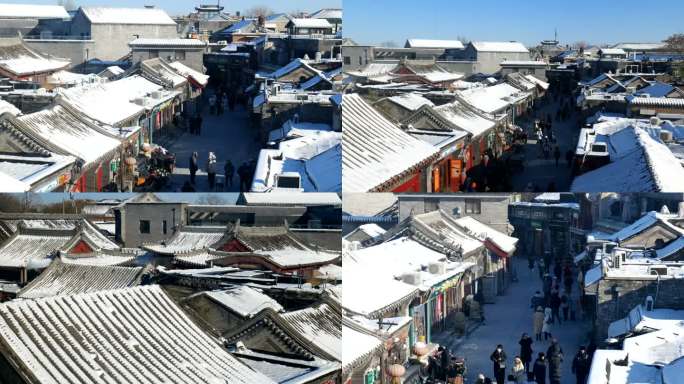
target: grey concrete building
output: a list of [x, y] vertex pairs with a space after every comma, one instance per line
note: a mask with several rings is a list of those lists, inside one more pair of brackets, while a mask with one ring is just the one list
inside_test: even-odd
[[520, 73], [524, 75], [532, 75], [541, 80], [547, 81], [546, 70], [552, 68], [549, 64], [543, 61], [514, 61], [504, 61], [500, 63], [502, 77], [512, 73]]
[[207, 48], [207, 43], [203, 41], [196, 39], [166, 38], [139, 38], [128, 43], [131, 50], [131, 60], [133, 64], [154, 58], [161, 58], [168, 62], [177, 61], [199, 72], [204, 73], [203, 58]]
[[447, 195], [415, 194], [406, 195], [402, 194], [398, 195], [399, 218], [400, 222], [410, 216], [440, 210], [447, 212], [456, 217], [469, 216], [505, 234], [511, 234], [509, 221], [508, 204], [519, 200], [519, 195], [504, 193], [471, 193], [473, 194]]
[[151, 7], [141, 8], [117, 8], [95, 7], [81, 7], [74, 16], [71, 23], [70, 35], [94, 41], [94, 45], [89, 49], [88, 58], [106, 61], [119, 60], [130, 52], [129, 42], [138, 38], [160, 38], [164, 39], [177, 37], [176, 23], [172, 20], [164, 10]]
[[500, 64], [505, 61], [530, 61], [530, 55], [529, 50], [521, 43], [517, 42], [469, 42], [463, 53], [462, 60], [468, 60], [477, 62], [477, 72], [488, 74], [492, 74], [497, 72], [501, 69]]
[[146, 243], [158, 243], [168, 239], [176, 232], [177, 228], [185, 222], [185, 203], [173, 202], [164, 202], [152, 194], [143, 194], [125, 202], [113, 209], [115, 217], [115, 239], [126, 247], [137, 247]]

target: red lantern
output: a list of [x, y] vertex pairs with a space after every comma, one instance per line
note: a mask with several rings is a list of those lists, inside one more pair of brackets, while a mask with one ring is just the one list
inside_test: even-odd
[[402, 377], [405, 374], [406, 370], [404, 366], [399, 364], [393, 364], [388, 367], [387, 372], [391, 377], [396, 378]]
[[414, 352], [419, 358], [426, 355], [428, 352], [428, 345], [424, 342], [420, 342], [420, 341], [415, 343], [413, 350]]

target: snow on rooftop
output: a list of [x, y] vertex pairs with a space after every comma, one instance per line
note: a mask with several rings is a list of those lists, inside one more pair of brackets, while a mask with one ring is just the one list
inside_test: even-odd
[[33, 113], [23, 115], [17, 118], [26, 125], [28, 134], [59, 149], [84, 161], [86, 165], [99, 159], [119, 147], [122, 143], [117, 139], [98, 131], [92, 126], [59, 104]]
[[13, 301], [0, 305], [0, 337], [6, 347], [5, 356], [10, 361], [21, 361], [22, 373], [42, 383], [57, 383], [73, 381], [94, 382], [98, 380], [136, 382], [144, 378], [152, 382], [177, 383], [193, 382], [202, 383], [275, 383], [263, 374], [253, 371], [231, 355], [214, 339], [197, 326], [158, 285], [137, 287], [32, 300]]
[[336, 19], [342, 19], [343, 11], [342, 9], [338, 8], [324, 8], [317, 11], [310, 15], [311, 18]]
[[24, 46], [22, 42], [17, 45], [0, 47], [0, 66], [6, 70], [19, 76], [23, 76], [59, 70], [67, 67], [71, 63], [65, 59], [60, 59], [48, 58], [33, 51]]
[[521, 53], [529, 53], [528, 49], [520, 42], [491, 42], [480, 41], [476, 42], [470, 42], [477, 51], [486, 52], [498, 52]]
[[81, 7], [80, 10], [93, 24], [129, 24], [152, 25], [174, 25], [176, 24], [170, 16], [161, 8], [121, 8], [99, 7]]
[[492, 129], [497, 124], [492, 117], [486, 117], [483, 113], [478, 113], [463, 103], [456, 100], [456, 101], [436, 107], [433, 109], [440, 114], [456, 126], [462, 129], [476, 137]]
[[96, 75], [90, 74], [80, 74], [64, 70], [61, 70], [50, 75], [47, 80], [49, 84], [58, 85], [73, 85], [86, 82], [91, 82], [97, 79]]
[[319, 28], [326, 29], [333, 28], [333, 25], [329, 23], [327, 19], [321, 18], [294, 18], [289, 21], [297, 28]]
[[676, 310], [664, 308], [658, 308], [648, 311], [641, 305], [636, 305], [625, 318], [613, 322], [609, 325], [608, 332], [608, 337], [619, 337], [631, 333], [635, 333], [650, 332], [665, 329], [678, 324], [684, 324], [684, 310]]
[[94, 292], [128, 287], [138, 285], [141, 279], [142, 267], [87, 266], [75, 264], [66, 264], [59, 261], [55, 261], [35, 279], [20, 291], [17, 297], [27, 299], [33, 299], [61, 295], [72, 295], [81, 293]]
[[[370, 317], [378, 317], [387, 311], [395, 309], [402, 304], [406, 304], [418, 294], [418, 287], [390, 278], [385, 275], [380, 276], [363, 265], [347, 263], [346, 254], [342, 263], [344, 282], [342, 299], [344, 308], [354, 313]], [[347, 341], [344, 337], [345, 346]]]
[[446, 40], [424, 39], [408, 39], [406, 43], [407, 48], [433, 48], [437, 49], [441, 48], [448, 49], [463, 49], [464, 47], [463, 43], [458, 40]]
[[7, 19], [19, 18], [42, 19], [69, 19], [70, 17], [66, 10], [63, 6], [59, 5], [24, 4], [12, 4], [2, 3], [0, 6], [0, 18]]
[[[145, 97], [154, 92], [161, 91], [162, 87], [138, 75], [134, 75], [119, 80], [103, 83], [83, 85], [67, 89], [60, 89], [59, 94], [65, 101], [86, 115], [107, 124], [114, 126], [140, 114], [145, 110], [144, 106], [135, 102], [136, 99]], [[103, 100], [108, 100], [104, 104]]]
[[603, 48], [599, 50], [599, 53], [605, 55], [626, 55], [626, 53], [623, 49], [619, 48]]
[[143, 248], [159, 254], [169, 255], [171, 254], [186, 253], [195, 250], [209, 248], [213, 245], [219, 242], [224, 235], [227, 229], [224, 227], [200, 227], [184, 226], [169, 239], [159, 244], [148, 244], [143, 246]]
[[410, 111], [415, 111], [424, 105], [434, 106], [434, 104], [428, 99], [417, 93], [411, 92], [410, 93], [406, 93], [396, 96], [392, 96], [388, 98], [391, 101]]
[[209, 76], [189, 67], [178, 61], [168, 63], [168, 65], [175, 69], [180, 75], [187, 77], [191, 77], [202, 86], [206, 86], [208, 84]]
[[296, 122], [289, 118], [280, 128], [272, 130], [269, 134], [269, 142], [276, 142], [285, 138], [295, 138], [310, 135], [315, 135], [320, 132], [331, 131], [332, 127], [328, 124], [322, 123], [315, 123], [300, 121]]
[[4, 113], [8, 113], [14, 116], [21, 114], [21, 110], [16, 107], [12, 104], [4, 100], [0, 99], [0, 116]]
[[287, 312], [280, 315], [284, 320], [310, 343], [321, 349], [327, 354], [334, 358], [338, 361], [342, 361], [342, 330], [341, 325], [342, 319], [340, 311], [327, 303], [298, 310]]
[[378, 350], [383, 347], [384, 343], [377, 337], [370, 334], [370, 332], [363, 332], [343, 324], [342, 327], [342, 342], [343, 346], [342, 351], [342, 360], [343, 370], [349, 369], [358, 361], [374, 353]]
[[468, 230], [470, 235], [484, 241], [486, 239], [491, 241], [501, 250], [511, 255], [515, 252], [518, 239], [507, 235], [507, 234], [500, 232], [469, 216], [465, 216], [454, 220], [457, 224]]
[[458, 93], [465, 101], [482, 111], [488, 113], [494, 113], [507, 107], [511, 104], [511, 99], [520, 97], [522, 95], [527, 95], [516, 88], [506, 83], [499, 84], [487, 87], [476, 88], [460, 91]]
[[243, 285], [238, 286], [232, 286], [226, 289], [202, 292], [207, 297], [244, 318], [251, 318], [263, 310], [269, 308], [277, 312], [283, 311], [283, 307], [279, 303], [257, 289]]
[[357, 94], [349, 94], [343, 96], [342, 124], [343, 128], [342, 148], [343, 152], [342, 169], [343, 188], [345, 192], [367, 192], [389, 181], [393, 178], [403, 175], [422, 163], [432, 158], [438, 153], [438, 149], [409, 135], [393, 124], [374, 109]]

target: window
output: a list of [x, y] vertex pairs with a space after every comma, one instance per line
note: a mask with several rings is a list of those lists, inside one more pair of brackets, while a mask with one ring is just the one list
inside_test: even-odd
[[150, 232], [150, 221], [148, 220], [140, 220], [140, 227], [139, 229], [141, 234], [149, 234]]
[[362, 58], [360, 57], [358, 59], [359, 65], [360, 67], [363, 63], [362, 62]]
[[162, 232], [163, 234], [167, 234], [167, 221], [165, 220], [163, 220], [162, 225]]
[[344, 65], [351, 65], [351, 57], [347, 56], [344, 56], [343, 58], [344, 62]]
[[466, 199], [465, 202], [465, 208], [466, 214], [480, 214], [481, 212], [481, 201], [478, 199]]
[[175, 60], [185, 60], [186, 58], [186, 52], [182, 50], [178, 50], [176, 51], [175, 52]]
[[159, 57], [159, 51], [157, 50], [150, 50], [149, 53], [149, 57], [150, 59]]

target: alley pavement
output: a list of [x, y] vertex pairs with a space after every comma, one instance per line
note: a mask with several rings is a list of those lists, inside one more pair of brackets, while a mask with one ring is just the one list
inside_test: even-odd
[[552, 152], [548, 159], [544, 158], [534, 131], [533, 124], [534, 118], [524, 124], [523, 128], [528, 133], [528, 140], [524, 148], [525, 159], [523, 172], [514, 173], [512, 179], [514, 191], [525, 191], [528, 183], [532, 183], [542, 191], [547, 191], [549, 183], [554, 182], [557, 191], [569, 191], [572, 180], [571, 171], [565, 159], [565, 155], [568, 150], [575, 150], [579, 135], [578, 120], [574, 111], [570, 113], [570, 118], [565, 121], [555, 121], [555, 115], [560, 106], [560, 101], [555, 101], [545, 105], [535, 115], [539, 119], [550, 114], [553, 120], [552, 125], [553, 132], [556, 137], [559, 146], [561, 155], [558, 167], [555, 163], [555, 159]]
[[209, 114], [209, 108], [205, 107], [202, 114], [203, 121], [200, 135], [193, 135], [185, 133], [177, 138], [167, 149], [176, 155], [176, 168], [166, 188], [168, 192], [179, 192], [185, 181], [189, 181], [189, 161], [193, 152], [197, 150], [200, 170], [197, 172], [195, 188], [197, 192], [210, 192], [207, 176], [206, 168], [209, 152], [214, 152], [217, 157], [217, 183], [223, 183], [225, 162], [229, 159], [233, 163], [235, 170], [232, 186], [226, 183], [225, 188], [216, 187], [215, 192], [239, 192], [239, 179], [237, 175], [237, 168], [244, 162], [256, 161], [260, 150], [254, 131], [250, 126], [249, 115], [242, 105], [237, 105], [234, 111], [225, 110], [223, 114], [218, 116]]
[[[518, 281], [511, 284], [508, 288], [505, 295], [497, 297], [496, 303], [484, 305], [486, 321], [464, 339], [451, 338], [452, 342], [449, 348], [455, 356], [461, 356], [466, 359], [467, 373], [467, 382], [474, 383], [480, 372], [493, 379], [493, 365], [489, 358], [498, 344], [502, 344], [508, 357], [506, 374], [508, 375], [514, 357], [520, 353], [520, 347], [518, 343], [523, 333], [527, 332], [534, 340], [533, 327], [533, 312], [530, 306], [530, 299], [537, 290], [542, 291], [542, 284], [536, 269], [530, 270], [527, 265], [527, 260], [516, 257], [512, 260], [518, 276]], [[587, 345], [590, 326], [589, 322], [581, 321], [578, 317], [577, 321], [563, 322], [561, 326], [556, 323], [552, 325], [552, 335], [557, 337], [564, 353], [562, 384], [573, 384], [577, 381], [571, 371], [572, 360], [580, 345]], [[540, 351], [545, 353], [550, 345], [550, 341], [535, 341], [532, 346], [534, 359]], [[573, 298], [577, 298], [578, 293], [576, 283], [573, 287]]]

